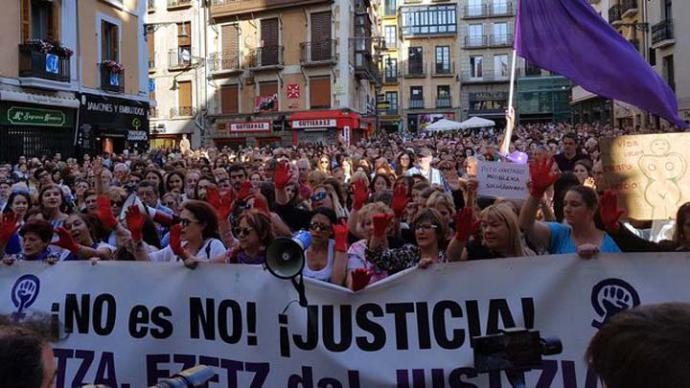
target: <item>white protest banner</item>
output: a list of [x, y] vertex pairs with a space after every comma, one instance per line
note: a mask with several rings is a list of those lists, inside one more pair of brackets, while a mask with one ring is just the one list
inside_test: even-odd
[[588, 342], [605, 320], [618, 311], [635, 305], [672, 301], [690, 301], [690, 257], [685, 253], [603, 255], [588, 262], [569, 255], [442, 264], [407, 271], [355, 293], [330, 285], [307, 281], [308, 310], [294, 303], [282, 314], [288, 303], [298, 297], [290, 282], [276, 279], [258, 266], [226, 265], [201, 265], [194, 271], [172, 263], [103, 262], [93, 266], [86, 262], [61, 262], [51, 266], [41, 263], [18, 262], [0, 270], [0, 314], [29, 315], [39, 310], [58, 317], [72, 333], [64, 341], [54, 344], [58, 367], [57, 388], [93, 383], [116, 387], [143, 387], [196, 364], [210, 365], [219, 374], [210, 387], [366, 388], [371, 387], [510, 387], [503, 376], [478, 374], [474, 368], [470, 338], [510, 327], [535, 328], [544, 336], [560, 337], [564, 351], [559, 355], [546, 357], [540, 369], [527, 373], [527, 387], [598, 388], [596, 377], [587, 370], [583, 357]]
[[498, 197], [510, 199], [525, 199], [529, 194], [527, 186], [529, 179], [529, 168], [527, 164], [519, 164], [504, 162], [499, 162], [479, 161], [477, 169], [478, 189], [478, 194], [481, 196]]

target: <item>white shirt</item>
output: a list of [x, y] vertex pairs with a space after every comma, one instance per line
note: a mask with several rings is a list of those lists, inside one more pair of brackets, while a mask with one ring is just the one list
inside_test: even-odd
[[[226, 249], [224, 245], [220, 240], [213, 238], [206, 240], [197, 253], [194, 255], [198, 260], [208, 262], [213, 258], [226, 254]], [[173, 252], [170, 246], [167, 247], [149, 254], [149, 261], [156, 262], [171, 262], [179, 260], [177, 256]]]
[[306, 277], [326, 282], [330, 282], [333, 270], [334, 252], [334, 240], [329, 240], [328, 249], [328, 253], [326, 266], [320, 270], [313, 270], [309, 268], [309, 260], [305, 260], [305, 266], [303, 272], [303, 276]]

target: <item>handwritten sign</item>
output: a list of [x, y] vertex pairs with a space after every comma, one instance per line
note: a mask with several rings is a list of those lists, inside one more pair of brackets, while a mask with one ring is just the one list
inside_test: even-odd
[[622, 207], [626, 209], [629, 218], [643, 220], [662, 220], [674, 218], [679, 207], [684, 203], [690, 201], [690, 174], [688, 170], [688, 151], [690, 147], [690, 133], [670, 133], [666, 134], [634, 135], [603, 139], [600, 143], [604, 173], [603, 187], [613, 189], [618, 193]]
[[478, 161], [477, 170], [477, 177], [479, 182], [478, 193], [481, 196], [498, 197], [510, 199], [525, 199], [529, 194], [527, 184], [529, 177], [529, 167], [525, 164], [516, 164], [504, 162], [496, 162]]

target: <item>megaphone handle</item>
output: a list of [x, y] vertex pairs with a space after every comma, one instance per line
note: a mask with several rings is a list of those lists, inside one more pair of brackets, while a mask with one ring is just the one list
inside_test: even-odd
[[300, 306], [305, 307], [309, 306], [308, 305], [308, 304], [305, 293], [305, 289], [304, 284], [303, 275], [301, 272], [298, 276], [299, 276], [299, 280], [300, 281], [296, 280], [297, 276], [291, 279], [292, 282], [294, 286], [298, 292], [299, 298], [299, 302]]

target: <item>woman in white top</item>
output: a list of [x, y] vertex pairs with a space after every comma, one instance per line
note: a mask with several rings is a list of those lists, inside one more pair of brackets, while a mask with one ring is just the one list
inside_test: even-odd
[[344, 251], [336, 250], [335, 241], [331, 239], [334, 235], [334, 227], [337, 222], [336, 215], [334, 211], [328, 208], [321, 207], [314, 211], [309, 228], [312, 241], [310, 246], [304, 251], [305, 259], [305, 266], [303, 272], [304, 276], [310, 278], [339, 285], [344, 283], [346, 273], [347, 257], [347, 246]]
[[[166, 248], [149, 253], [142, 248], [142, 244], [136, 244], [135, 255], [137, 260], [160, 262], [183, 261], [186, 266], [193, 268], [200, 262], [208, 262], [214, 257], [222, 255], [226, 252], [226, 248], [218, 236], [218, 220], [215, 210], [206, 202], [194, 200], [188, 200], [183, 203], [180, 215], [180, 224], [173, 226], [170, 232], [170, 243]], [[140, 217], [145, 217], [139, 212], [137, 207], [128, 208], [127, 222], [130, 229], [138, 227]], [[134, 230], [133, 239], [137, 242]]]

